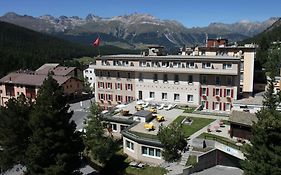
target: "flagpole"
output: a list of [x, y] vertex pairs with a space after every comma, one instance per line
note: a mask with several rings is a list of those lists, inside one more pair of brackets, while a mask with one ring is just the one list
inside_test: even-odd
[[[100, 51], [100, 43], [98, 46], [98, 50], [99, 56], [101, 56]], [[99, 40], [100, 38], [99, 33], [97, 33], [98, 35]]]

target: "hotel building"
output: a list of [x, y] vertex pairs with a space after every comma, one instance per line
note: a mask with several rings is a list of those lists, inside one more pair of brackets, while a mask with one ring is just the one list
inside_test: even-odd
[[97, 57], [95, 64], [90, 66], [95, 69], [96, 79], [95, 92], [96, 101], [106, 109], [121, 103], [126, 103], [130, 101], [151, 98], [154, 102], [167, 104], [169, 103], [181, 105], [198, 106], [202, 105], [202, 109], [208, 111], [231, 111], [233, 100], [236, 100], [239, 93], [240, 79], [240, 67], [241, 57], [236, 55], [184, 55], [163, 55], [162, 47], [150, 47], [148, 54], [136, 55], [117, 55]]

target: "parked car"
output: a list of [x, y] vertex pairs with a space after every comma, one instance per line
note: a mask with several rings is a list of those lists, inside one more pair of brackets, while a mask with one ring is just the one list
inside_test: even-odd
[[152, 107], [147, 110], [153, 113], [157, 113], [157, 109], [153, 107]]
[[174, 105], [170, 104], [167, 106], [163, 108], [166, 110], [170, 110], [174, 107], [172, 106]]
[[157, 108], [158, 110], [162, 110], [164, 108], [165, 104], [161, 103], [163, 104], [160, 104]]
[[157, 115], [156, 118], [158, 122], [165, 121], [165, 120], [164, 116], [160, 115]]

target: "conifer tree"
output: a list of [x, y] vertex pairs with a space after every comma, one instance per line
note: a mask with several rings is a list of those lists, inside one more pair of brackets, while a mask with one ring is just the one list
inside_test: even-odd
[[25, 164], [25, 153], [27, 149], [29, 142], [28, 138], [30, 137], [31, 131], [28, 125], [29, 117], [32, 108], [32, 104], [24, 95], [20, 95], [17, 99], [13, 98], [8, 101], [5, 107], [0, 107], [0, 144], [0, 167], [4, 170], [10, 168], [15, 164]]
[[[281, 175], [281, 116], [280, 112], [276, 110], [278, 104], [280, 103], [278, 95], [274, 91], [274, 77], [276, 72], [270, 72], [269, 75], [270, 77], [267, 90], [264, 96], [264, 100], [263, 107], [256, 115], [258, 119], [258, 122], [253, 124], [252, 129], [251, 145], [246, 146], [246, 160], [242, 164], [244, 171], [245, 175], [257, 175], [255, 174], [264, 175]], [[273, 71], [277, 69], [271, 66], [277, 66], [272, 63], [267, 64], [270, 65], [267, 69]], [[271, 57], [269, 60], [273, 59]]]
[[92, 157], [100, 162], [100, 163], [105, 164], [115, 153], [117, 146], [115, 145], [117, 145], [112, 137], [106, 135], [106, 125], [102, 120], [100, 112], [102, 112], [97, 104], [92, 104], [91, 109], [91, 113], [88, 117], [87, 121], [86, 122], [86, 128], [85, 126], [86, 132], [85, 138], [84, 140], [86, 148]]
[[44, 175], [50, 174], [51, 175], [67, 175], [76, 174], [80, 164], [80, 155], [83, 150], [83, 143], [79, 133], [75, 131], [76, 126], [74, 122], [70, 120], [73, 112], [69, 112], [69, 106], [67, 104], [63, 95], [62, 87], [49, 75], [47, 79], [45, 80], [38, 93], [38, 97], [34, 106], [34, 110], [31, 115], [30, 122], [30, 126], [33, 133], [30, 142], [27, 152], [27, 168], [28, 174], [35, 175], [43, 174]]

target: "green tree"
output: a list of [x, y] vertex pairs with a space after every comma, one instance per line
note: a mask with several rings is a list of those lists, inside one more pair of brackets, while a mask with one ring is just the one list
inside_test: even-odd
[[165, 126], [161, 126], [159, 129], [158, 134], [159, 139], [163, 145], [164, 149], [163, 154], [164, 159], [169, 162], [178, 160], [181, 156], [180, 152], [187, 144], [186, 138], [185, 137], [181, 126], [182, 125], [173, 123], [171, 125], [164, 127]]
[[[280, 112], [276, 110], [278, 102], [280, 104], [280, 98], [274, 91], [274, 73], [269, 73], [270, 78], [267, 90], [264, 96], [264, 100], [263, 107], [256, 115], [258, 119], [257, 123], [253, 123], [252, 130], [251, 145], [246, 145], [246, 160], [242, 164], [244, 171], [246, 175], [253, 175], [257, 174], [262, 175], [279, 175], [281, 171], [281, 116]], [[268, 70], [273, 70], [276, 68], [268, 66]], [[270, 63], [268, 65], [274, 66], [274, 64]], [[268, 59], [271, 60], [272, 58]]]
[[91, 109], [91, 113], [88, 117], [87, 121], [86, 122], [86, 128], [85, 126], [86, 132], [84, 141], [87, 150], [93, 158], [104, 164], [114, 155], [117, 148], [116, 144], [117, 145], [112, 137], [106, 135], [106, 123], [103, 122], [100, 114], [101, 110], [97, 104], [92, 104]]
[[76, 127], [75, 121], [70, 121], [72, 114], [69, 110], [69, 105], [67, 105], [63, 94], [62, 88], [50, 74], [46, 80], [45, 80], [38, 93], [38, 97], [34, 106], [34, 110], [31, 115], [30, 122], [30, 126], [33, 132], [27, 152], [27, 168], [28, 174], [35, 175], [46, 175], [75, 174], [80, 165], [80, 155], [84, 148], [82, 139], [79, 133], [75, 131]]
[[0, 167], [5, 170], [12, 167], [13, 165], [18, 163], [23, 164], [25, 163], [25, 153], [27, 149], [29, 141], [28, 139], [31, 135], [31, 131], [28, 125], [29, 117], [32, 107], [32, 103], [27, 99], [26, 99], [24, 95], [20, 95], [17, 99], [13, 98], [7, 102], [5, 107], [0, 107], [0, 147], [3, 151], [0, 151]]

